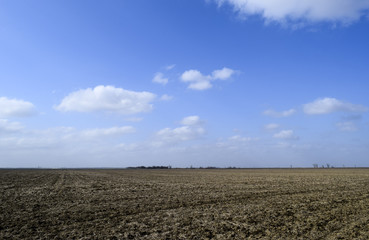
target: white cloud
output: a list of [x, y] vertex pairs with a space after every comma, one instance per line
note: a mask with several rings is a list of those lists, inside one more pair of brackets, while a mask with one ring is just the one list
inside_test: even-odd
[[130, 151], [128, 152], [135, 151], [141, 151], [149, 149], [147, 148], [149, 147], [142, 145], [144, 144], [131, 143], [129, 144], [123, 143], [117, 145], [117, 148], [122, 150], [125, 151]]
[[[109, 128], [102, 128], [79, 130], [69, 127], [59, 127], [42, 130], [25, 130], [18, 124], [11, 125], [11, 124], [5, 122], [7, 126], [6, 130], [17, 132], [18, 134], [11, 138], [0, 138], [1, 143], [0, 147], [7, 148], [14, 148], [23, 149], [27, 148], [34, 149], [49, 149], [64, 148], [66, 147], [72, 151], [76, 149], [83, 149], [87, 150], [91, 149], [93, 143], [97, 144], [96, 146], [108, 145], [111, 143], [107, 140], [120, 136], [135, 132], [134, 128], [130, 126], [115, 127]], [[4, 121], [0, 121], [0, 133], [2, 129], [1, 125], [3, 125]]]
[[16, 122], [9, 122], [8, 120], [4, 119], [0, 119], [0, 133], [8, 133], [17, 132], [23, 129], [23, 127], [20, 123]]
[[182, 119], [181, 124], [184, 125], [191, 126], [195, 125], [199, 125], [201, 122], [199, 117], [197, 116], [187, 116], [189, 117], [184, 117], [186, 118]]
[[275, 111], [271, 109], [267, 109], [269, 110], [266, 110], [262, 113], [265, 115], [273, 117], [287, 117], [293, 115], [293, 114], [297, 112], [296, 111], [295, 109], [290, 109], [285, 111], [279, 112]]
[[18, 152], [24, 149], [31, 149], [33, 150], [42, 148], [43, 149], [48, 149], [52, 146], [54, 146], [58, 143], [63, 141], [67, 135], [74, 131], [70, 128], [66, 128], [61, 127], [57, 128], [43, 130], [29, 130], [17, 131], [17, 134], [10, 138], [0, 138], [0, 147], [7, 150], [14, 149]]
[[257, 142], [259, 142], [260, 138], [246, 137], [239, 135], [234, 135], [226, 139], [221, 138], [217, 140], [219, 141], [215, 143], [214, 150], [221, 151], [232, 151], [227, 154], [225, 155], [231, 154], [231, 155], [237, 152], [244, 152], [249, 150], [257, 145]]
[[[193, 126], [183, 125], [176, 128], [169, 128], [159, 131], [155, 138], [144, 141], [135, 142], [122, 131], [123, 137], [117, 137], [111, 129], [120, 127], [101, 129], [95, 132], [102, 132], [103, 137], [99, 134], [92, 134], [88, 137], [82, 134], [86, 132], [93, 132], [97, 129], [87, 129], [81, 130], [65, 127], [31, 131], [23, 129], [16, 133], [8, 135], [0, 135], [0, 161], [1, 167], [65, 167], [122, 167], [144, 165], [148, 166], [157, 165], [171, 165], [175, 167], [206, 166], [226, 167], [230, 166], [245, 167], [285, 167], [291, 164], [295, 167], [308, 167], [315, 163], [324, 164], [328, 162], [336, 166], [344, 164], [348, 166], [366, 166], [369, 151], [366, 144], [354, 145], [350, 142], [337, 144], [333, 142], [324, 140], [307, 144], [296, 141], [286, 141], [282, 139], [276, 139], [272, 141], [265, 139], [250, 138], [241, 134], [224, 139], [202, 139], [205, 132], [198, 129], [202, 124]], [[205, 141], [189, 141], [194, 139], [207, 140]], [[355, 163], [352, 162], [352, 156], [355, 156]], [[290, 134], [279, 134], [285, 137]]]
[[93, 138], [100, 137], [104, 137], [117, 136], [135, 132], [135, 130], [133, 127], [129, 126], [124, 126], [122, 127], [102, 128], [90, 129], [82, 131], [81, 131], [80, 135], [84, 137]]
[[228, 79], [236, 72], [233, 70], [225, 67], [222, 69], [213, 71], [212, 74], [212, 79], [215, 79], [224, 80]]
[[170, 144], [176, 144], [180, 142], [192, 140], [197, 139], [205, 134], [205, 130], [202, 125], [202, 122], [198, 116], [189, 116], [182, 119], [181, 124], [185, 126], [174, 128], [166, 128], [159, 130], [156, 134], [155, 139], [152, 143], [153, 146], [159, 147]]
[[280, 126], [279, 125], [274, 123], [271, 123], [264, 126], [265, 131], [266, 130], [274, 130], [279, 128]]
[[213, 87], [212, 86], [211, 81], [218, 80], [225, 80], [230, 78], [235, 72], [234, 70], [228, 68], [224, 68], [219, 70], [214, 70], [211, 75], [203, 75], [200, 71], [196, 70], [188, 70], [184, 72], [181, 76], [181, 81], [187, 83], [189, 83], [188, 88], [195, 90], [205, 90]]
[[67, 112], [67, 111], [88, 112], [97, 112], [101, 111], [112, 112], [129, 115], [138, 113], [151, 111], [153, 107], [151, 103], [156, 97], [155, 94], [148, 92], [139, 92], [131, 91], [120, 88], [116, 88], [112, 86], [98, 86], [93, 89], [89, 88], [70, 93], [69, 95], [65, 97], [59, 105], [54, 108], [57, 110]]
[[159, 72], [155, 74], [153, 80], [152, 78], [152, 82], [157, 83], [164, 85], [166, 85], [168, 82], [169, 81], [167, 77], [166, 79], [163, 74], [164, 73]]
[[368, 108], [362, 105], [358, 105], [345, 102], [338, 100], [334, 98], [322, 98], [314, 101], [310, 103], [305, 104], [303, 107], [305, 113], [308, 114], [312, 115], [321, 114], [326, 114], [336, 112], [364, 112], [368, 110]]
[[187, 87], [194, 90], [204, 90], [212, 88], [212, 84], [208, 81], [199, 81], [197, 82], [192, 83]]
[[250, 137], [243, 137], [239, 135], [234, 135], [236, 136], [229, 137], [230, 142], [231, 141], [244, 142], [248, 142], [254, 140]]
[[168, 142], [170, 143], [174, 143], [182, 141], [186, 141], [195, 139], [204, 134], [205, 130], [201, 127], [194, 127], [196, 128], [189, 126], [181, 126], [183, 127], [173, 128], [175, 129], [167, 128], [163, 129], [157, 132], [157, 137], [162, 141]]
[[160, 98], [160, 100], [165, 101], [169, 101], [173, 99], [173, 96], [170, 96], [166, 94], [162, 95]]
[[208, 89], [212, 87], [212, 84], [210, 83], [211, 79], [211, 77], [202, 75], [198, 70], [187, 70], [189, 71], [185, 71], [181, 76], [181, 80], [184, 82], [189, 83], [189, 84], [188, 88], [196, 90], [204, 90]]
[[342, 131], [356, 131], [358, 130], [356, 125], [355, 123], [350, 121], [345, 121], [347, 122], [340, 122], [336, 124], [337, 128]]
[[273, 135], [274, 138], [284, 139], [289, 140], [298, 139], [298, 137], [294, 135], [294, 131], [292, 130], [283, 130]]
[[232, 5], [235, 11], [244, 16], [253, 15], [260, 15], [264, 18], [266, 22], [274, 21], [280, 23], [284, 23], [319, 22], [336, 22], [346, 24], [350, 23], [364, 16], [368, 16], [369, 4], [369, 0], [288, 0], [213, 0], [219, 4], [219, 6], [225, 3]]
[[35, 114], [35, 108], [33, 104], [29, 102], [21, 100], [15, 99], [11, 99], [4, 97], [0, 97], [0, 117], [5, 117], [3, 118], [12, 117], [26, 117]]

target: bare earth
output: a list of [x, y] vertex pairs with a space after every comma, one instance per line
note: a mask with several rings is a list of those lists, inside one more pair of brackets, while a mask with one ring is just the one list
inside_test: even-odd
[[210, 170], [171, 169], [167, 170], [0, 170], [0, 239], [258, 239], [369, 239], [369, 169], [222, 169]]

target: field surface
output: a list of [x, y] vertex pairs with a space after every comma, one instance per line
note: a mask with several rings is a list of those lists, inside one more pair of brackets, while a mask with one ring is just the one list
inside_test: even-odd
[[0, 239], [369, 239], [369, 169], [206, 169], [170, 169], [166, 170], [0, 170]]

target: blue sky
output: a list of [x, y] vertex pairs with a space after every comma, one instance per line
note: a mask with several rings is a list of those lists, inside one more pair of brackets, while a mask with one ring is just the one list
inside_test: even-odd
[[0, 7], [0, 167], [121, 167], [147, 165], [242, 167], [310, 167], [315, 163], [320, 165], [328, 163], [335, 166], [368, 166], [369, 146], [368, 90], [369, 63], [369, 0], [358, 1], [350, 0], [304, 1], [288, 0], [232, 0], [86, 1], [18, 1], [2, 0]]

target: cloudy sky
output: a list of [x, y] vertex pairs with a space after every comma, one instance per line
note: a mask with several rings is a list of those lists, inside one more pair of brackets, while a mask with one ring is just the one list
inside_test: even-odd
[[27, 1], [1, 0], [0, 5], [0, 167], [122, 167], [144, 165], [170, 165], [174, 167], [205, 166], [229, 167], [310, 167], [328, 163], [335, 166], [369, 166], [369, 31], [369, 0], [169, 0], [55, 1], [41, 0]]

